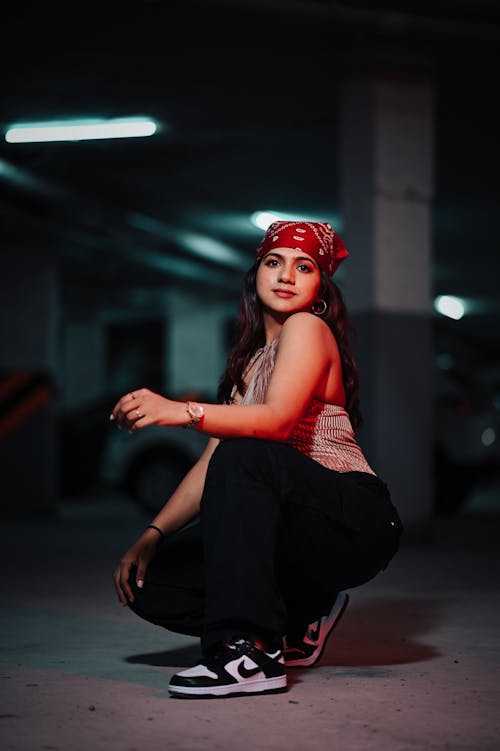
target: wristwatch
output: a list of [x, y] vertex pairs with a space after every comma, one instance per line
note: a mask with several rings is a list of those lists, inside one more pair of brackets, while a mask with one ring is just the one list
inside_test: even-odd
[[204, 408], [201, 404], [194, 402], [187, 401], [186, 408], [190, 419], [188, 423], [183, 427], [189, 428], [201, 421], [205, 414]]

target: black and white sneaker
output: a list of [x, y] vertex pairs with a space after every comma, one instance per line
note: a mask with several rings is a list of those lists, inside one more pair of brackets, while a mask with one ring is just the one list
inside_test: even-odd
[[333, 629], [339, 622], [347, 606], [350, 597], [344, 592], [340, 592], [337, 596], [331, 609], [328, 615], [323, 616], [318, 620], [309, 625], [301, 641], [292, 643], [285, 639], [284, 659], [286, 667], [307, 667], [313, 665], [320, 659], [326, 644], [326, 642]]
[[199, 664], [194, 667], [183, 670], [175, 674], [169, 683], [168, 690], [175, 697], [217, 697], [235, 695], [274, 693], [285, 691], [287, 683], [283, 654], [280, 648], [273, 653], [267, 653], [244, 638], [238, 638], [215, 649]]

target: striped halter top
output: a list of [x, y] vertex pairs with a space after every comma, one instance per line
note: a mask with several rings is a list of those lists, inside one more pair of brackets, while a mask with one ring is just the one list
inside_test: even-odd
[[[348, 414], [343, 407], [313, 399], [295, 427], [287, 442], [317, 462], [330, 469], [342, 472], [356, 471], [369, 473], [375, 475], [356, 440]], [[267, 389], [274, 366], [278, 340], [277, 338], [255, 352], [246, 369], [245, 374], [256, 364], [255, 369], [251, 377], [241, 404], [260, 404], [264, 402]], [[235, 386], [230, 397], [234, 398], [236, 391]]]

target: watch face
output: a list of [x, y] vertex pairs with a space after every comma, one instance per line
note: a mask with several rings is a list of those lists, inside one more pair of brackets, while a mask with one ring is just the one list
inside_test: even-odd
[[204, 415], [204, 411], [203, 407], [199, 404], [195, 403], [190, 403], [189, 407], [189, 411], [192, 416], [196, 418], [200, 418]]

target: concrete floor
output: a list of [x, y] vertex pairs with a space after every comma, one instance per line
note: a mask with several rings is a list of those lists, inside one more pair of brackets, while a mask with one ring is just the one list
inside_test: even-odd
[[366, 586], [350, 591], [351, 603], [317, 668], [289, 671], [289, 692], [280, 695], [205, 701], [189, 701], [169, 698], [166, 687], [172, 672], [194, 661], [198, 653], [197, 639], [175, 635], [142, 622], [116, 601], [111, 577], [115, 562], [146, 523], [146, 517], [124, 498], [103, 494], [99, 501], [64, 503], [55, 519], [4, 521], [1, 533], [1, 583], [3, 604], [0, 679], [3, 691], [0, 713], [2, 751], [29, 751], [33, 749], [146, 751], [150, 749], [223, 750], [369, 750], [398, 751], [429, 749], [496, 751], [500, 749], [499, 643], [500, 605], [498, 597], [500, 513], [478, 508], [464, 512], [459, 517], [435, 522], [426, 540], [407, 539], [389, 569]]

